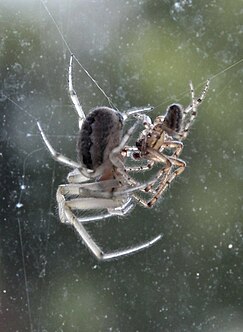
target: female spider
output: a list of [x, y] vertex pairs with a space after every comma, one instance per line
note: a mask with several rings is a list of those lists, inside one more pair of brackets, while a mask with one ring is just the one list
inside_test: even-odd
[[[131, 254], [151, 246], [161, 238], [161, 234], [145, 243], [130, 248], [109, 253], [104, 253], [102, 250], [92, 238], [83, 225], [83, 223], [102, 219], [117, 215], [125, 215], [135, 205], [132, 199], [135, 191], [144, 189], [146, 184], [141, 185], [129, 177], [125, 169], [123, 157], [121, 152], [136, 128], [140, 120], [137, 120], [123, 136], [123, 127], [124, 123], [129, 116], [142, 112], [151, 111], [151, 107], [140, 109], [132, 109], [122, 114], [114, 109], [106, 107], [98, 107], [91, 111], [86, 118], [79, 101], [77, 95], [73, 88], [72, 79], [72, 66], [73, 56], [71, 56], [69, 67], [69, 93], [79, 118], [79, 128], [80, 130], [77, 143], [78, 162], [74, 161], [55, 151], [46, 136], [39, 122], [37, 124], [44, 142], [52, 156], [55, 160], [74, 169], [67, 176], [68, 184], [60, 185], [57, 190], [56, 197], [58, 205], [59, 215], [61, 222], [73, 225], [81, 237], [84, 243], [98, 260], [108, 260], [122, 256]], [[72, 210], [92, 210], [102, 209], [106, 211], [105, 213], [81, 218], [77, 217]]]

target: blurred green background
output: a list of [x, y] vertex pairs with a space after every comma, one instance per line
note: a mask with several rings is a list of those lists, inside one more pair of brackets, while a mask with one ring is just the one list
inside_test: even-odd
[[[46, 1], [32, 0], [0, 1], [0, 63], [1, 67], [0, 98], [1, 113], [0, 150], [1, 166], [0, 275], [0, 331], [163, 331], [242, 332], [243, 328], [243, 133], [242, 63], [235, 64], [242, 58], [243, 20], [243, 0], [224, 0], [207, 1], [184, 0], [178, 1], [58, 0]], [[147, 251], [115, 261], [99, 264], [89, 253], [73, 230], [59, 222], [54, 194], [59, 184], [65, 183], [68, 170], [52, 160], [45, 148], [36, 127], [37, 119], [41, 122], [53, 145], [59, 151], [75, 159], [75, 141], [77, 133], [77, 118], [68, 95], [67, 86], [67, 73], [70, 54], [68, 46], [121, 111], [131, 107], [151, 104], [157, 107], [153, 116], [163, 114], [168, 104], [178, 102], [186, 106], [191, 102], [188, 83], [192, 79], [198, 95], [206, 79], [212, 77], [210, 89], [204, 102], [199, 109], [199, 115], [185, 144], [182, 157], [187, 163], [186, 171], [178, 178], [159, 203], [151, 210], [137, 208], [127, 217], [114, 219], [86, 226], [106, 251], [136, 244], [162, 233], [163, 239]], [[106, 99], [76, 62], [74, 68], [74, 85], [85, 112], [98, 105], [109, 105]], [[59, 33], [47, 9], [53, 16], [59, 28]]]

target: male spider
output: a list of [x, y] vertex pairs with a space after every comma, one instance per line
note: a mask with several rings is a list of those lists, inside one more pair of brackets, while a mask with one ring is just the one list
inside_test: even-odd
[[[147, 115], [141, 114], [134, 115], [143, 121], [145, 128], [136, 142], [136, 148], [127, 147], [127, 155], [131, 154], [133, 158], [137, 160], [142, 159], [148, 160], [148, 164], [144, 166], [134, 167], [129, 168], [130, 171], [143, 171], [152, 168], [155, 162], [161, 163], [165, 164], [146, 188], [145, 191], [154, 193], [148, 202], [136, 196], [137, 201], [146, 207], [152, 207], [170, 184], [176, 177], [184, 171], [186, 164], [183, 160], [178, 158], [182, 152], [183, 146], [182, 140], [184, 140], [187, 136], [190, 128], [197, 114], [197, 108], [204, 99], [209, 86], [209, 81], [208, 79], [199, 98], [195, 99], [192, 82], [190, 82], [190, 87], [192, 102], [189, 106], [184, 109], [180, 104], [173, 104], [168, 107], [165, 115], [156, 117], [153, 124], [151, 120]], [[154, 189], [156, 185], [158, 186]]]
[[[152, 110], [151, 107], [140, 109], [132, 109], [122, 114], [116, 110], [106, 107], [98, 107], [91, 111], [86, 118], [72, 85], [72, 66], [73, 56], [71, 56], [69, 67], [69, 93], [75, 109], [79, 118], [79, 127], [80, 131], [77, 143], [78, 159], [78, 163], [55, 151], [43, 131], [39, 122], [37, 124], [44, 142], [52, 156], [55, 160], [74, 169], [67, 176], [68, 184], [63, 184], [58, 187], [56, 195], [61, 223], [72, 224], [81, 237], [84, 243], [98, 260], [108, 260], [122, 256], [131, 254], [151, 246], [161, 238], [161, 234], [145, 243], [130, 248], [109, 253], [104, 253], [101, 249], [88, 233], [82, 223], [98, 220], [110, 217], [114, 215], [125, 215], [134, 205], [132, 198], [136, 198], [134, 192], [138, 190], [142, 190], [148, 185], [144, 184], [141, 185], [129, 177], [125, 168], [123, 158], [121, 153], [130, 137], [140, 121], [139, 118], [122, 137], [122, 132], [124, 121], [131, 115]], [[75, 215], [72, 210], [90, 210], [93, 209], [105, 209], [106, 213], [80, 218]]]

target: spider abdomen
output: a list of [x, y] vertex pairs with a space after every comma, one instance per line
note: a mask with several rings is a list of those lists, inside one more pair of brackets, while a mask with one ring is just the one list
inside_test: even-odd
[[80, 131], [77, 143], [77, 148], [78, 158], [81, 163], [87, 168], [91, 170], [96, 171], [99, 166], [106, 164], [110, 164], [109, 156], [112, 150], [119, 145], [122, 137], [123, 119], [122, 115], [119, 112], [107, 107], [100, 107], [92, 110], [88, 115], [84, 121]]
[[168, 107], [166, 114], [164, 118], [163, 124], [167, 127], [169, 131], [179, 132], [181, 128], [183, 115], [183, 110], [181, 105], [177, 104], [173, 104]]

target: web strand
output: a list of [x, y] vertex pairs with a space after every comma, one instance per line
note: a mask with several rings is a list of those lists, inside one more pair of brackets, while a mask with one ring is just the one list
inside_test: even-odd
[[88, 71], [81, 63], [73, 53], [62, 32], [54, 18], [50, 11], [46, 5], [43, 0], [41, 0], [41, 2], [46, 11], [50, 17], [56, 28], [61, 38], [67, 49], [70, 54], [70, 56], [73, 55], [73, 57], [80, 67], [90, 79], [94, 84], [101, 92], [105, 97], [112, 108], [117, 109], [113, 103], [111, 99], [105, 92], [98, 83], [91, 75]]

